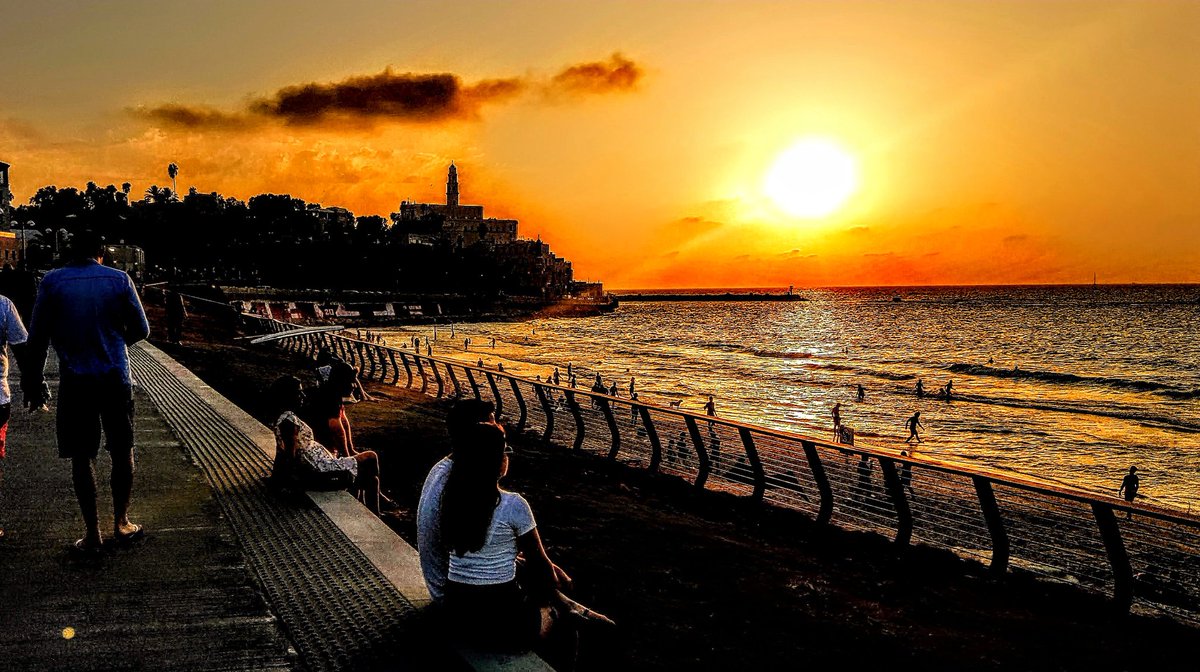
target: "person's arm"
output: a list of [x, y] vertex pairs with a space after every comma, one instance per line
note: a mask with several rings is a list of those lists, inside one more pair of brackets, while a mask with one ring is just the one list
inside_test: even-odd
[[12, 301], [6, 297], [0, 297], [5, 304], [7, 318], [5, 326], [5, 335], [7, 343], [11, 345], [15, 345], [23, 343], [28, 340], [28, 333]]
[[124, 337], [127, 345], [131, 345], [149, 337], [150, 328], [142, 304], [131, 279], [126, 274], [126, 310], [124, 330]]
[[543, 589], [548, 595], [559, 586], [559, 576], [555, 571], [556, 567], [548, 558], [538, 531], [536, 527], [524, 534], [515, 538], [518, 550], [525, 560], [524, 576], [535, 584], [538, 589], [534, 593], [540, 593]]
[[279, 432], [280, 440], [277, 446], [280, 458], [285, 461], [292, 461], [296, 459], [298, 450], [299, 425], [289, 419], [279, 422]]
[[52, 282], [43, 281], [42, 287], [37, 292], [30, 324], [25, 356], [21, 371], [21, 386], [25, 404], [32, 410], [44, 405], [48, 397], [44, 377], [45, 364], [56, 311], [55, 301], [52, 295]]

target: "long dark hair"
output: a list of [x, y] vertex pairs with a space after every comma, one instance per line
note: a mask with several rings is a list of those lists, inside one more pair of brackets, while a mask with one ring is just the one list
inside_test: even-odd
[[460, 435], [462, 439], [453, 456], [453, 465], [447, 479], [441, 502], [441, 530], [445, 545], [460, 557], [468, 552], [476, 552], [485, 545], [493, 514], [500, 501], [500, 490], [497, 482], [501, 473], [505, 447], [505, 433], [499, 425], [491, 423], [480, 423], [463, 428]]
[[303, 402], [302, 383], [298, 378], [290, 375], [282, 375], [272, 382], [267, 392], [267, 405], [274, 416], [278, 416], [287, 411], [299, 411], [298, 406]]

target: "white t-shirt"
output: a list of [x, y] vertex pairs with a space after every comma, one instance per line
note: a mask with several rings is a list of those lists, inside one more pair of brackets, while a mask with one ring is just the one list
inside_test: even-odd
[[[12, 301], [7, 297], [0, 295], [0, 329], [6, 344], [17, 344], [26, 342], [28, 335]], [[11, 403], [11, 391], [8, 380], [8, 373], [9, 365], [7, 349], [4, 344], [0, 344], [0, 405]]]
[[475, 585], [491, 585], [505, 583], [515, 578], [515, 566], [518, 552], [516, 538], [534, 529], [536, 525], [529, 505], [520, 494], [501, 491], [501, 499], [493, 514], [485, 545], [478, 551], [458, 557], [454, 552], [449, 552], [449, 580], [459, 583]]
[[441, 500], [447, 477], [453, 464], [451, 457], [446, 457], [433, 466], [424, 482], [421, 492], [417, 512], [417, 542], [422, 571], [426, 585], [434, 602], [442, 602], [449, 568], [448, 552], [441, 543], [440, 516]]

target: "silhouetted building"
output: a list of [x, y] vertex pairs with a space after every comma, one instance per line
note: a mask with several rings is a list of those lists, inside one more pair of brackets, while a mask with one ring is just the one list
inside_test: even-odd
[[452, 163], [448, 171], [445, 204], [431, 204], [402, 201], [399, 212], [391, 213], [391, 219], [395, 227], [394, 234], [410, 244], [433, 244], [444, 241], [454, 246], [465, 247], [480, 243], [494, 246], [517, 241], [517, 220], [485, 218], [483, 205], [459, 205], [459, 185], [456, 165]]
[[10, 164], [4, 162], [0, 162], [0, 228], [6, 231], [11, 230], [11, 220], [10, 209], [13, 196], [10, 188], [9, 175]]

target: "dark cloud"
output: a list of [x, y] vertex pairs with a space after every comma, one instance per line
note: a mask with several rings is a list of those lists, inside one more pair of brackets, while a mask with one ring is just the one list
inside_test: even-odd
[[568, 66], [548, 81], [540, 82], [528, 77], [489, 79], [468, 84], [452, 73], [398, 73], [389, 68], [378, 74], [357, 76], [330, 83], [311, 82], [284, 87], [270, 95], [252, 100], [245, 109], [231, 113], [200, 105], [169, 104], [131, 109], [132, 114], [163, 125], [189, 129], [225, 130], [246, 128], [272, 122], [294, 125], [312, 125], [335, 123], [367, 126], [381, 122], [431, 123], [479, 120], [483, 105], [507, 102], [531, 89], [566, 95], [597, 94], [631, 91], [643, 72], [637, 64], [615, 53], [609, 60]]
[[389, 69], [379, 74], [355, 77], [329, 84], [311, 83], [286, 87], [278, 91], [273, 97], [253, 102], [250, 109], [253, 113], [295, 124], [313, 124], [330, 120], [367, 121], [386, 120], [426, 122], [477, 118], [482, 104], [512, 97], [525, 87], [518, 79], [487, 80], [473, 86], [465, 86], [457, 76], [445, 73], [435, 74], [395, 73]]
[[631, 91], [642, 77], [643, 71], [637, 64], [619, 53], [615, 53], [607, 60], [573, 65], [562, 70], [551, 79], [547, 88], [553, 93], [578, 94], [590, 94]]
[[151, 108], [137, 108], [130, 111], [134, 114], [162, 124], [191, 129], [239, 129], [252, 125], [252, 121], [246, 115], [230, 114], [205, 106], [190, 106], [175, 104], [169, 104]]

